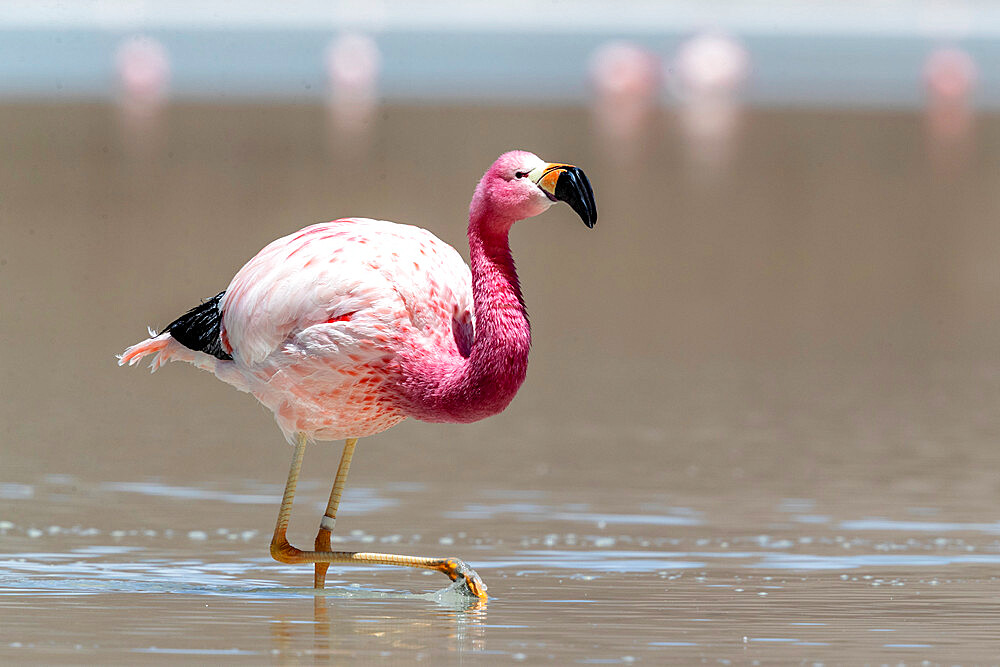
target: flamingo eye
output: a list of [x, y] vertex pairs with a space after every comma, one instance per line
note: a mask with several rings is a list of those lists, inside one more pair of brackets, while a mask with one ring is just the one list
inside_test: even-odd
[[519, 179], [527, 177], [529, 172], [521, 171], [516, 171], [515, 173], [515, 177]]

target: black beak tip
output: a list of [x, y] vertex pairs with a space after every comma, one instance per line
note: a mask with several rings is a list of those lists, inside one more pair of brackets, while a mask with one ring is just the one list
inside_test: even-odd
[[597, 221], [597, 210], [592, 188], [589, 181], [583, 171], [575, 166], [562, 172], [556, 184], [555, 199], [568, 203], [571, 207], [580, 217], [585, 225], [589, 228], [594, 228]]

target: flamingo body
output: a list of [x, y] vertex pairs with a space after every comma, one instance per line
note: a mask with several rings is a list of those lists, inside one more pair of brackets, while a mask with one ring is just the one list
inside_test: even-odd
[[[172, 340], [155, 352], [154, 369], [171, 360], [191, 361], [239, 389], [250, 392], [275, 414], [278, 425], [291, 442], [296, 432], [304, 432], [312, 440], [330, 440], [371, 435], [385, 430], [407, 418], [389, 387], [400, 381], [401, 361], [419, 358], [452, 359], [458, 364], [470, 351], [473, 334], [473, 302], [470, 270], [456, 250], [424, 229], [385, 221], [351, 218], [313, 225], [272, 242], [241, 268], [221, 299], [221, 344], [233, 360], [223, 360], [185, 347]], [[146, 351], [143, 342], [126, 351], [121, 360], [134, 363]], [[168, 332], [146, 343], [171, 339]]]
[[309, 440], [356, 438], [381, 432], [410, 416], [427, 421], [469, 422], [498, 413], [508, 406], [525, 378], [531, 331], [507, 239], [514, 221], [540, 214], [559, 198], [568, 201], [590, 227], [597, 220], [592, 191], [582, 171], [570, 165], [548, 164], [529, 152], [514, 151], [501, 155], [480, 181], [470, 206], [469, 239], [472, 271], [453, 248], [421, 228], [360, 217], [313, 225], [270, 243], [240, 269], [224, 293], [169, 325], [167, 330], [125, 350], [119, 361], [130, 365], [151, 354], [153, 371], [168, 361], [186, 361], [253, 395], [273, 412], [289, 443], [302, 433]]

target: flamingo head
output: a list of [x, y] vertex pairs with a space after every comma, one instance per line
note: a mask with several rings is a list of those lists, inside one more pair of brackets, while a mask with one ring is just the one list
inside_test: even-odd
[[536, 216], [558, 201], [563, 201], [569, 204], [588, 228], [593, 228], [597, 220], [597, 211], [592, 189], [588, 179], [582, 170], [572, 165], [559, 163], [547, 163], [532, 153], [524, 151], [510, 151], [500, 156], [486, 173], [477, 188], [472, 204], [473, 215], [481, 206], [493, 213], [492, 220], [507, 227], [514, 221]]

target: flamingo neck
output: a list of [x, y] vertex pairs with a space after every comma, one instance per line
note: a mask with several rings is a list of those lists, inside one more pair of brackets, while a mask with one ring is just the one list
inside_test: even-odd
[[423, 359], [419, 367], [410, 366], [402, 383], [403, 407], [410, 416], [426, 421], [455, 422], [471, 422], [499, 413], [510, 403], [525, 378], [531, 340], [529, 323], [508, 241], [508, 232], [514, 221], [495, 216], [477, 204], [481, 199], [477, 196], [473, 201], [468, 232], [475, 317], [475, 337], [468, 359], [455, 354], [432, 360]]

